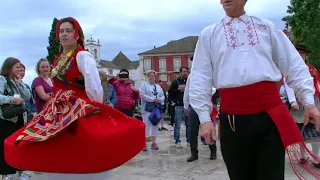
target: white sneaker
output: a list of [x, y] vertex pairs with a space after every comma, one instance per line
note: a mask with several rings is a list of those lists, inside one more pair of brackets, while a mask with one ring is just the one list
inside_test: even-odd
[[[7, 175], [7, 176], [2, 179], [4, 180], [15, 180], [18, 178], [14, 175]], [[4, 176], [4, 175], [3, 174], [3, 176]]]
[[23, 171], [22, 174], [24, 174], [30, 177], [32, 176], [31, 172], [29, 171]]
[[18, 180], [30, 180], [30, 175], [29, 177], [26, 173], [22, 173], [20, 177], [19, 176]]
[[174, 129], [171, 125], [170, 130], [170, 131], [174, 131]]
[[182, 147], [181, 143], [176, 143], [176, 147], [178, 148], [182, 148]]

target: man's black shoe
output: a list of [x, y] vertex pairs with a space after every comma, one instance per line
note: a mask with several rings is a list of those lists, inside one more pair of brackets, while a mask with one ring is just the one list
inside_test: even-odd
[[187, 159], [187, 162], [192, 162], [196, 160], [198, 160], [198, 156], [192, 155]]
[[216, 153], [210, 155], [210, 160], [214, 160], [218, 158], [217, 157]]

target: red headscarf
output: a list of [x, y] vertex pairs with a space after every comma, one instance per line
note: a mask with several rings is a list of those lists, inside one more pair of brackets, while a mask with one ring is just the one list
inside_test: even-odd
[[75, 40], [78, 36], [80, 38], [77, 41], [77, 42], [84, 50], [84, 34], [82, 29], [80, 25], [77, 20], [71, 17], [67, 17], [67, 18], [60, 19], [57, 24], [56, 27], [56, 37], [59, 41], [60, 27], [60, 25], [64, 22], [69, 22], [73, 24], [75, 32], [74, 35]]

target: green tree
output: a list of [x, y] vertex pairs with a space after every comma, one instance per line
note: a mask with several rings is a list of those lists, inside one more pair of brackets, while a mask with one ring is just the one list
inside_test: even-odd
[[291, 5], [289, 6], [287, 12], [290, 14], [282, 19], [292, 28], [291, 30], [293, 34], [294, 38], [293, 39], [293, 43], [300, 43], [305, 45], [311, 52], [309, 57], [308, 62], [315, 65], [319, 70], [320, 66], [320, 0], [291, 0]]
[[50, 32], [49, 41], [49, 46], [47, 48], [48, 54], [47, 58], [51, 64], [54, 61], [55, 57], [59, 52], [59, 46], [60, 46], [59, 42], [56, 37], [56, 25], [59, 20], [56, 18], [53, 19], [52, 27]]

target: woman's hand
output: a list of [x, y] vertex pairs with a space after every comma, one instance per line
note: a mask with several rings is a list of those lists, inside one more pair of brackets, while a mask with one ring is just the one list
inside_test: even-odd
[[17, 97], [13, 97], [12, 102], [17, 105], [19, 105], [23, 103], [25, 101], [21, 98]]
[[37, 115], [36, 111], [35, 113], [32, 113], [33, 118], [35, 118]]
[[137, 87], [136, 89], [135, 87], [132, 83], [131, 85], [131, 90], [134, 91], [138, 91]]
[[299, 110], [299, 106], [297, 102], [293, 102], [292, 104], [291, 102], [291, 107], [295, 110]]
[[154, 102], [158, 104], [162, 103], [160, 102], [162, 101], [158, 98], [154, 99]]

